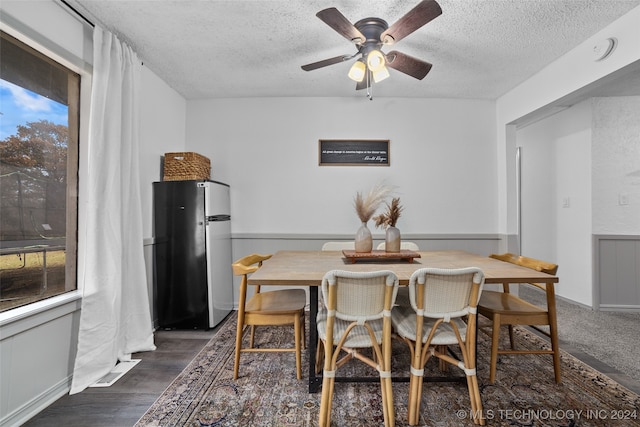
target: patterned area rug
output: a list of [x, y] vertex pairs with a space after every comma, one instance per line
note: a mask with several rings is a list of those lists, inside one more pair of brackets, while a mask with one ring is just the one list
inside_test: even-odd
[[[308, 394], [307, 371], [303, 369], [303, 380], [297, 381], [293, 353], [255, 353], [242, 355], [239, 380], [233, 380], [233, 364], [236, 318], [231, 315], [214, 337], [166, 390], [138, 422], [135, 426], [240, 426], [244, 427], [317, 426], [320, 394]], [[479, 334], [478, 353], [478, 372], [485, 417], [489, 426], [640, 426], [640, 397], [566, 353], [562, 353], [562, 385], [555, 384], [550, 356], [502, 356], [494, 385], [488, 383], [489, 340], [484, 334]], [[379, 383], [336, 383], [332, 414], [332, 425], [340, 427], [367, 427], [383, 425]], [[422, 401], [420, 426], [447, 426], [472, 425], [466, 383], [447, 382], [443, 383], [425, 383]], [[265, 347], [293, 341], [292, 328], [268, 327], [257, 333], [256, 340]], [[407, 426], [407, 383], [396, 382], [393, 387], [397, 426]], [[398, 342], [394, 344], [394, 371], [400, 375], [408, 371], [408, 358], [405, 344]], [[544, 347], [546, 343], [536, 335], [521, 329], [517, 331], [518, 345], [534, 348]], [[359, 375], [376, 373], [359, 362], [350, 362], [338, 371], [341, 376], [350, 369]], [[434, 360], [428, 363], [428, 375], [443, 376]], [[453, 368], [449, 375], [458, 375], [457, 369]], [[309, 364], [305, 353], [302, 366]]]

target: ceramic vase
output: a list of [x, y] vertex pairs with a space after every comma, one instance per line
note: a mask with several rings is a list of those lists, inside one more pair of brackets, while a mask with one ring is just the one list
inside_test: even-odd
[[390, 225], [386, 230], [385, 241], [385, 251], [395, 253], [400, 252], [401, 246], [401, 237], [399, 229]]
[[373, 242], [371, 232], [364, 221], [357, 231], [355, 237], [355, 252], [364, 253], [371, 252], [373, 248]]

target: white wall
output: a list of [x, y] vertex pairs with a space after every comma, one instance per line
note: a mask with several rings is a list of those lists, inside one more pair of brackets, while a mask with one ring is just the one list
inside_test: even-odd
[[554, 154], [557, 160], [556, 167], [556, 221], [557, 225], [556, 254], [555, 261], [559, 266], [560, 283], [556, 288], [559, 295], [588, 306], [592, 305], [592, 278], [593, 264], [591, 242], [591, 208], [592, 204], [591, 189], [591, 127], [592, 115], [591, 102], [587, 101], [576, 106], [562, 116], [567, 118], [560, 126]]
[[591, 306], [592, 298], [591, 214], [591, 127], [593, 114], [590, 99], [549, 118], [524, 128], [517, 132], [517, 143], [522, 149], [521, 157], [522, 169], [522, 253], [532, 257], [557, 263], [560, 267], [558, 272], [560, 283], [556, 289], [557, 295]]
[[522, 198], [521, 202], [522, 214], [521, 244], [522, 252], [529, 256], [541, 259], [556, 259], [555, 243], [557, 238], [556, 221], [555, 217], [559, 204], [556, 199], [556, 159], [554, 151], [555, 135], [545, 126], [534, 125], [518, 131], [517, 138], [517, 144], [520, 149], [521, 165], [521, 178]]
[[594, 98], [593, 134], [592, 145], [593, 169], [593, 234], [640, 234], [640, 97], [634, 95], [628, 97], [602, 98]]
[[162, 170], [161, 166], [162, 158], [166, 152], [180, 152], [185, 150], [186, 100], [163, 81], [147, 67], [143, 67], [141, 80], [141, 95], [142, 105], [140, 129], [140, 141], [141, 145], [140, 160], [140, 179], [143, 215], [143, 234], [147, 239], [153, 236], [153, 229], [152, 182], [162, 180]]
[[[376, 98], [373, 102], [363, 98], [324, 98], [226, 99], [189, 101], [187, 108], [187, 148], [211, 158], [213, 178], [231, 185], [233, 233], [342, 233], [353, 234], [360, 224], [352, 206], [356, 191], [368, 191], [372, 185], [382, 181], [395, 186], [405, 209], [397, 225], [403, 233], [493, 233], [497, 232], [496, 189], [495, 107], [492, 101], [430, 99], [394, 99]], [[318, 139], [390, 139], [390, 167], [356, 166], [318, 166]]]

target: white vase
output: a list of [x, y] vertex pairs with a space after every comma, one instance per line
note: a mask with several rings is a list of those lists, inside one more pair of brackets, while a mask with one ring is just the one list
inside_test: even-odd
[[385, 251], [395, 253], [400, 252], [401, 246], [401, 237], [399, 229], [390, 225], [386, 230], [385, 241]]
[[357, 231], [355, 237], [355, 252], [364, 253], [371, 252], [373, 248], [373, 243], [371, 231], [368, 229], [366, 221], [365, 223], [364, 221]]

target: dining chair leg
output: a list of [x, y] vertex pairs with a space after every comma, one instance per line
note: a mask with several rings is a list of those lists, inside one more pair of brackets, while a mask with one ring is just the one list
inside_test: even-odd
[[423, 377], [412, 373], [410, 377], [409, 394], [408, 415], [408, 419], [409, 425], [414, 426], [418, 425], [419, 421], [420, 414], [421, 398], [423, 382]]
[[334, 378], [324, 377], [323, 379], [321, 399], [319, 418], [319, 426], [326, 427], [330, 427], [331, 419], [332, 402], [334, 385]]
[[[482, 418], [482, 404], [480, 399], [477, 378], [476, 355], [476, 348], [475, 344], [476, 340], [475, 329], [467, 332], [467, 342], [461, 341], [459, 337], [459, 345], [461, 352], [465, 375], [467, 379], [467, 383], [470, 400], [472, 416], [475, 423], [477, 419]], [[475, 323], [477, 319], [474, 317], [469, 320], [469, 322]]]
[[474, 372], [473, 374], [467, 374], [466, 376], [471, 409], [471, 417], [474, 423], [474, 424], [485, 425], [484, 417], [482, 413], [483, 409], [479, 389], [479, 385], [477, 380], [477, 376]]
[[547, 285], [546, 289], [547, 297], [547, 306], [549, 321], [549, 334], [553, 353], [554, 373], [556, 383], [561, 383], [561, 368], [559, 346], [557, 324], [557, 316], [554, 286], [553, 283]]
[[[474, 423], [474, 424], [485, 425], [485, 421], [482, 412], [482, 404], [480, 395], [475, 362], [475, 344], [471, 345], [467, 345], [467, 343], [461, 342], [459, 344], [466, 377], [471, 409], [471, 417]], [[473, 337], [471, 341], [475, 341], [475, 337]]]
[[296, 318], [294, 326], [295, 342], [295, 348], [296, 368], [297, 378], [299, 381], [302, 377], [302, 369], [301, 352], [302, 330], [303, 326], [301, 324], [301, 317], [298, 315]]
[[416, 393], [417, 397], [415, 403], [415, 422], [416, 426], [419, 423], [421, 406], [421, 400], [424, 382], [424, 377], [422, 376], [417, 376], [418, 380], [416, 386]]
[[408, 424], [412, 426], [416, 425], [415, 419], [415, 415], [414, 402], [416, 398], [414, 388], [415, 390], [415, 383], [417, 380], [413, 374], [411, 374], [410, 379], [408, 393], [408, 403], [407, 412], [408, 410], [407, 418]]
[[334, 378], [336, 367], [336, 365], [333, 360], [334, 353], [333, 343], [329, 346], [326, 342], [319, 340], [321, 342], [324, 349], [324, 359], [323, 370], [324, 372], [322, 385], [318, 427], [330, 427], [332, 403], [335, 379]]
[[255, 332], [256, 327], [255, 325], [251, 325], [250, 330], [250, 341], [249, 346], [250, 348], [254, 348]]
[[473, 391], [473, 383], [472, 379], [470, 375], [466, 375], [467, 384], [468, 392], [470, 403], [470, 414], [472, 419], [475, 422], [477, 408], [476, 407], [476, 402], [475, 395]]
[[391, 383], [391, 378], [382, 378], [382, 376], [380, 380], [383, 411], [384, 423], [385, 427], [395, 427], [395, 421], [393, 401]]
[[497, 367], [498, 351], [500, 332], [500, 314], [495, 314], [492, 320], [493, 324], [492, 331], [491, 350], [490, 363], [490, 383], [494, 384], [495, 380]]
[[[437, 359], [439, 360], [439, 368], [441, 372], [445, 373], [449, 371], [449, 367], [448, 363], [441, 359]], [[448, 350], [448, 346], [444, 345], [439, 345], [441, 346], [436, 346], [436, 350], [442, 354], [446, 354]]]
[[303, 313], [301, 317], [302, 337], [302, 345], [305, 350], [307, 348], [306, 339], [306, 334], [307, 336], [306, 329], [306, 319], [304, 314]]
[[234, 379], [237, 379], [239, 375], [239, 370], [240, 356], [242, 347], [242, 343], [244, 330], [244, 314], [243, 316], [239, 310], [238, 314], [238, 318], [236, 336], [235, 354], [234, 363]]
[[383, 352], [382, 361], [380, 361], [381, 370], [380, 374], [381, 392], [382, 397], [384, 421], [386, 427], [395, 427], [395, 412], [391, 376], [391, 344], [386, 342], [383, 346]]
[[552, 356], [553, 356], [554, 372], [555, 382], [559, 384], [561, 381], [561, 364], [560, 357], [559, 344], [556, 324], [554, 321], [550, 327], [550, 333], [551, 345], [553, 353]]
[[395, 427], [395, 408], [394, 404], [392, 386], [392, 382], [391, 378], [386, 378], [387, 388], [387, 394], [388, 398], [387, 402], [389, 417], [389, 427]]
[[389, 426], [388, 409], [387, 394], [386, 396], [387, 389], [386, 384], [384, 378], [380, 377], [380, 387], [382, 402], [382, 403], [384, 426], [387, 427]]
[[[383, 405], [383, 411], [385, 422], [385, 426], [390, 427], [395, 427], [395, 412], [391, 376], [392, 335], [391, 332], [391, 321], [390, 316], [385, 320], [385, 324], [383, 327], [383, 339], [381, 343], [381, 360], [377, 361], [380, 367], [381, 390]], [[372, 351], [375, 355], [377, 354], [373, 346]]]
[[479, 392], [479, 388], [476, 375], [468, 375], [467, 378], [467, 383], [469, 394], [471, 406], [471, 417], [474, 423], [474, 424], [485, 425], [485, 421], [484, 417], [482, 413], [483, 410]]
[[510, 344], [511, 349], [514, 350], [516, 349], [515, 345], [514, 326], [512, 325], [508, 325], [509, 336]]
[[484, 425], [487, 423], [484, 417], [483, 410], [477, 377], [475, 374], [472, 378], [472, 386], [475, 403], [474, 415], [477, 420], [477, 424]]

